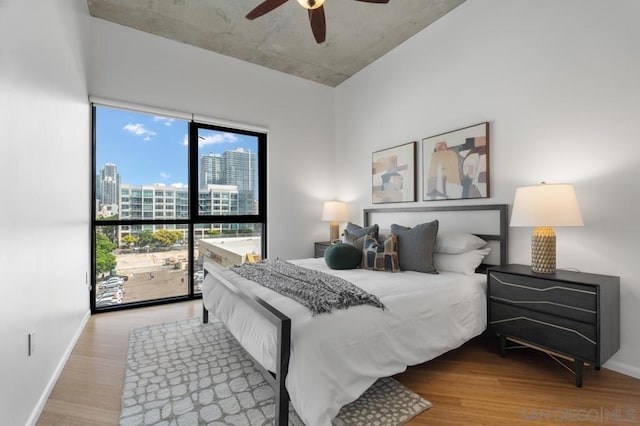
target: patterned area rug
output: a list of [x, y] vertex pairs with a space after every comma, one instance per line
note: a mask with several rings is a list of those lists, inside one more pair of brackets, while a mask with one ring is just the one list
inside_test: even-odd
[[[120, 425], [172, 425], [181, 426], [194, 425], [237, 426], [272, 425], [275, 414], [274, 392], [263, 375], [262, 371], [221, 323], [212, 317], [207, 325], [198, 318], [134, 329], [130, 334], [126, 373], [121, 405]], [[391, 378], [378, 379], [358, 400], [342, 408], [332, 423], [337, 426], [356, 425], [400, 425], [430, 407], [430, 403]], [[303, 425], [296, 413], [290, 408], [290, 425]]]

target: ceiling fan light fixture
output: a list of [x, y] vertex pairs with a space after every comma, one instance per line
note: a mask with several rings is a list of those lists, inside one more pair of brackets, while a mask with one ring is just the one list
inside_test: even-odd
[[297, 0], [300, 5], [306, 9], [313, 10], [319, 8], [324, 4], [325, 0]]

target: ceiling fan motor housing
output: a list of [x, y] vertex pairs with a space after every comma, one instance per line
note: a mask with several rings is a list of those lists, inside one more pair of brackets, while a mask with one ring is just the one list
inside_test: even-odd
[[311, 10], [316, 9], [322, 6], [323, 5], [325, 0], [298, 0], [299, 4], [305, 8]]

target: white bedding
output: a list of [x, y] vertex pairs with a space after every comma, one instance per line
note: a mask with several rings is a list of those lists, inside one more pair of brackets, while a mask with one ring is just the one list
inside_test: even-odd
[[358, 398], [377, 378], [390, 376], [405, 370], [407, 366], [425, 362], [461, 345], [471, 338], [480, 334], [486, 328], [486, 276], [481, 274], [467, 275], [444, 272], [436, 275], [408, 271], [399, 273], [378, 272], [360, 269], [339, 271], [329, 269], [322, 258], [297, 260], [292, 263], [342, 277], [381, 299], [387, 310], [365, 305], [313, 316], [307, 308], [296, 302], [225, 269], [210, 268], [203, 286], [203, 301], [206, 309], [222, 321], [248, 352], [266, 368], [275, 372], [276, 341], [275, 326], [257, 314], [227, 288], [216, 281], [215, 274], [220, 274], [243, 288], [252, 292], [292, 319], [291, 356], [286, 385], [294, 408], [302, 420], [310, 426], [328, 426], [342, 406]]

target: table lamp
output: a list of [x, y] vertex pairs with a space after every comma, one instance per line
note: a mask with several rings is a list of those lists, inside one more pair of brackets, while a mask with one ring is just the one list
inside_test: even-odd
[[345, 202], [335, 201], [326, 201], [324, 204], [321, 220], [330, 222], [330, 241], [332, 242], [339, 239], [339, 226], [338, 222], [345, 222], [348, 218], [347, 206]]
[[539, 273], [556, 273], [556, 237], [552, 226], [583, 226], [583, 222], [573, 185], [567, 184], [545, 184], [543, 181], [540, 185], [521, 187], [516, 190], [510, 224], [513, 227], [534, 227], [531, 239], [532, 244], [531, 261], [532, 271]]

